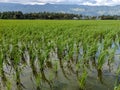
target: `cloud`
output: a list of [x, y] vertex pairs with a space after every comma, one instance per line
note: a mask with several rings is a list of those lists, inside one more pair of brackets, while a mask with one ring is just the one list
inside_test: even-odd
[[0, 0], [0, 2], [20, 2], [18, 3], [24, 2], [28, 2], [26, 3], [32, 2], [45, 3], [53, 3], [65, 1], [67, 0]]
[[93, 0], [96, 2], [94, 3], [93, 3], [89, 1], [83, 3], [83, 5], [92, 5], [92, 6], [96, 5], [100, 6], [101, 5], [105, 5], [109, 6], [116, 5], [120, 5], [120, 0]]
[[58, 3], [63, 4], [74, 4], [87, 5], [120, 5], [120, 0], [0, 0], [0, 2], [11, 2], [16, 3], [29, 4], [40, 4], [51, 3], [56, 4], [54, 3], [60, 4]]

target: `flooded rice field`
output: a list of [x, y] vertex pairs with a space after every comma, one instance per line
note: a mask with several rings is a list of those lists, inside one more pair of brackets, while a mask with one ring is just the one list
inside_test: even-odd
[[38, 20], [33, 21], [25, 20], [21, 21], [7, 20], [0, 20], [0, 31], [0, 90], [120, 90], [120, 22], [118, 21], [75, 21], [77, 20], [69, 21], [60, 21], [54, 20], [56, 21]]
[[[68, 52], [66, 48], [64, 52], [60, 55], [64, 54], [64, 58], [60, 58], [63, 56], [59, 56], [58, 49], [59, 48], [55, 48], [55, 50], [51, 50], [48, 57], [44, 58], [43, 61], [39, 61], [39, 57], [37, 53], [35, 53], [33, 57], [31, 55], [30, 57], [30, 52], [26, 49], [23, 54], [19, 59], [22, 61], [19, 63], [12, 61], [12, 56], [10, 56], [10, 58], [8, 53], [5, 57], [6, 60], [3, 63], [3, 67], [1, 71], [1, 75], [0, 80], [1, 81], [0, 86], [1, 90], [49, 90], [114, 90], [115, 86], [119, 85], [120, 81], [119, 69], [120, 61], [120, 48], [115, 49], [114, 50], [115, 46], [113, 43], [110, 49], [109, 47], [109, 51], [110, 53], [112, 49], [113, 51], [112, 53], [109, 57], [107, 53], [106, 52], [104, 58], [100, 57], [105, 60], [102, 65], [102, 68], [98, 68], [99, 64], [98, 57], [100, 55], [99, 48], [94, 57], [84, 57], [84, 52], [82, 46], [78, 51], [78, 53], [74, 52], [71, 58], [68, 57]], [[9, 45], [10, 49], [12, 49], [13, 45]]]

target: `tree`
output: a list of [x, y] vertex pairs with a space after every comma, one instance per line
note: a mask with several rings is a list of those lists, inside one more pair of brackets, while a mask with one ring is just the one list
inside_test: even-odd
[[23, 19], [24, 17], [23, 13], [20, 11], [18, 11], [14, 13], [13, 18], [16, 19]]

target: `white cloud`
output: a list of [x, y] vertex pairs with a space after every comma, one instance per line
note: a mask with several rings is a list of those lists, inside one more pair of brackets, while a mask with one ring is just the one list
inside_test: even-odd
[[97, 6], [104, 5], [110, 6], [115, 5], [120, 5], [120, 0], [94, 0], [95, 2], [96, 3], [89, 2], [91, 1], [83, 2], [83, 5], [90, 5], [92, 6], [99, 5]]
[[68, 4], [66, 3], [71, 4], [77, 4], [90, 5], [120, 5], [120, 0], [0, 0], [0, 2], [12, 2], [16, 3], [29, 4], [39, 4], [52, 3], [63, 3]]
[[67, 0], [0, 0], [0, 2], [40, 2], [45, 3], [56, 2], [60, 2], [65, 1]]

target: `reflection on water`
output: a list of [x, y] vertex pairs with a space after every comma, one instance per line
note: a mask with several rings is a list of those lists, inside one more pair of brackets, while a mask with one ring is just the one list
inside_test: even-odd
[[[96, 56], [83, 50], [87, 47], [84, 47], [80, 48], [79, 46], [78, 50], [77, 50], [70, 55], [69, 50], [65, 49], [62, 53], [59, 49], [51, 50], [49, 55], [45, 57], [43, 53], [42, 55], [40, 50], [40, 52], [24, 49], [24, 54], [19, 53], [19, 54], [23, 58], [19, 59], [23, 61], [19, 63], [15, 60], [19, 60], [17, 56], [12, 57], [13, 55], [12, 54], [10, 58], [8, 54], [8, 56], [5, 56], [3, 64], [3, 67], [1, 71], [0, 80], [0, 90], [49, 90], [98, 90], [113, 90], [116, 80], [118, 85], [120, 82], [120, 76], [117, 77], [116, 74], [117, 69], [120, 63], [120, 51], [119, 47], [114, 53], [113, 51], [107, 53], [113, 53], [113, 57], [112, 54], [106, 56], [103, 58], [102, 56], [98, 61], [98, 55], [100, 54], [99, 49], [95, 52]], [[101, 63], [99, 65], [99, 61], [100, 59], [102, 63], [103, 61], [102, 68], [99, 68]], [[107, 59], [104, 63], [103, 59]], [[111, 46], [114, 47], [114, 45]]]

